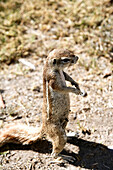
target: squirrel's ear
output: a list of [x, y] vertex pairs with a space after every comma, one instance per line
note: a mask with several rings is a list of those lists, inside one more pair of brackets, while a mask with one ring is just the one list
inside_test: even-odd
[[53, 59], [53, 65], [57, 64], [56, 63], [56, 59]]

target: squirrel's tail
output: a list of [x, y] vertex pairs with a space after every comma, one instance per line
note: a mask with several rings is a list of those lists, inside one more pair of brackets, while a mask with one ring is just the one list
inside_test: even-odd
[[38, 128], [33, 127], [22, 124], [10, 124], [8, 125], [4, 128], [1, 130], [0, 131], [0, 147], [4, 146], [3, 145], [8, 143], [23, 144], [23, 145], [30, 144], [37, 141], [39, 139], [41, 139], [41, 130]]

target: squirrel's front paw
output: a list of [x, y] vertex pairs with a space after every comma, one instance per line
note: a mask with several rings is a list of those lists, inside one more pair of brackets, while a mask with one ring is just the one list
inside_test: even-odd
[[75, 94], [80, 95], [84, 97], [88, 96], [87, 95], [87, 94], [84, 90], [80, 91], [82, 90], [76, 88], [74, 91]]
[[82, 91], [81, 93], [80, 89], [76, 89], [78, 88], [74, 89], [74, 93], [77, 95], [81, 95]]
[[83, 89], [80, 94], [81, 96], [86, 97], [87, 95], [87, 91], [86, 93]]

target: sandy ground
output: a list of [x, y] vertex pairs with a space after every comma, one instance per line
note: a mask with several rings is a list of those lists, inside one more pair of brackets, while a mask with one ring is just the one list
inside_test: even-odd
[[[79, 83], [81, 88], [85, 90], [89, 94], [85, 97], [77, 96], [73, 94], [70, 95], [71, 105], [71, 111], [69, 117], [69, 122], [67, 126], [67, 132], [75, 132], [77, 135], [77, 137], [69, 137], [66, 145], [62, 153], [68, 155], [75, 157], [75, 161], [60, 165], [56, 164], [51, 164], [52, 159], [50, 154], [52, 146], [50, 142], [44, 141], [39, 141], [35, 144], [28, 146], [23, 146], [11, 144], [6, 145], [1, 148], [0, 157], [0, 169], [6, 170], [25, 169], [29, 170], [46, 169], [97, 169], [102, 170], [113, 169], [113, 77], [112, 66], [108, 59], [104, 58], [96, 58], [96, 67], [92, 66], [88, 71], [84, 65], [82, 65], [80, 61], [89, 61], [92, 59], [83, 54], [78, 55], [80, 58], [78, 63], [74, 66], [66, 69], [65, 71]], [[3, 97], [6, 107], [6, 108], [0, 110], [0, 124], [1, 128], [5, 125], [12, 122], [19, 122], [39, 127], [41, 124], [41, 117], [43, 98], [42, 79], [43, 67], [45, 58], [32, 57], [26, 58], [26, 60], [33, 64], [37, 68], [33, 70], [19, 62], [5, 67], [1, 70], [0, 75], [0, 91]]]

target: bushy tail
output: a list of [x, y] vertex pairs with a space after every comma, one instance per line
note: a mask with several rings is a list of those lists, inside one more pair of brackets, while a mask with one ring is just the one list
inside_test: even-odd
[[10, 124], [8, 125], [0, 131], [0, 147], [1, 147], [5, 144], [9, 143], [24, 144], [22, 145], [30, 144], [38, 140], [39, 139], [41, 139], [41, 130], [37, 128], [33, 127], [30, 127], [26, 125], [22, 124]]

